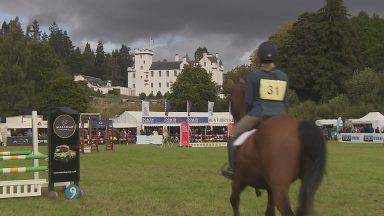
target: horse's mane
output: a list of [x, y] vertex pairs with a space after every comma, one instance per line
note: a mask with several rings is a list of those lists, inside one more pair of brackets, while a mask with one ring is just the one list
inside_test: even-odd
[[245, 82], [243, 79], [239, 79], [235, 80], [230, 79], [227, 81], [227, 85], [229, 88], [231, 93], [229, 98], [231, 105], [231, 113], [233, 117], [235, 122], [237, 122], [246, 114], [245, 95]]

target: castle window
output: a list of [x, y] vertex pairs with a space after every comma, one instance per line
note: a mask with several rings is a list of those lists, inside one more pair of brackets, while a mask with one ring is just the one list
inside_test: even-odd
[[204, 62], [204, 66], [206, 66], [206, 62]]
[[145, 64], [145, 60], [143, 60], [143, 64]]
[[148, 75], [146, 75], [146, 78], [148, 78]]
[[133, 88], [135, 88], [135, 84], [133, 84]]
[[166, 76], [169, 77], [169, 71], [166, 71]]
[[159, 82], [159, 86], [161, 89], [161, 82]]
[[154, 72], [152, 70], [151, 72], [151, 77], [155, 76], [154, 75]]
[[161, 76], [161, 71], [158, 71], [159, 75], [160, 78]]
[[174, 70], [174, 76], [177, 76], [177, 70]]
[[151, 88], [153, 88], [153, 83], [151, 83]]
[[135, 78], [135, 73], [133, 73], [133, 78]]
[[169, 87], [169, 82], [167, 82], [167, 87]]

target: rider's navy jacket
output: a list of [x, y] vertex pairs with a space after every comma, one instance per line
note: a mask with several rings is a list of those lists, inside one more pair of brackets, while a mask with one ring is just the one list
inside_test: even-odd
[[[273, 71], [267, 72], [262, 70], [258, 70], [254, 72], [249, 73], [247, 77], [245, 99], [247, 110], [247, 114], [253, 116], [259, 117], [266, 116], [272, 116], [277, 115], [286, 114], [286, 105], [288, 101], [288, 95], [287, 97], [288, 87], [288, 77], [284, 72], [280, 70], [274, 69]], [[285, 93], [282, 100], [276, 100], [260, 99], [260, 79], [269, 80], [279, 80], [286, 81]], [[271, 91], [273, 90], [271, 87]]]

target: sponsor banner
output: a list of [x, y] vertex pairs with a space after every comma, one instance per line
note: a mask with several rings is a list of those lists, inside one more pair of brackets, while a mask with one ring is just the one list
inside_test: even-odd
[[342, 133], [338, 135], [338, 141], [345, 142], [364, 143], [384, 143], [384, 134], [380, 133]]
[[145, 124], [180, 124], [185, 122], [192, 123], [208, 123], [208, 117], [142, 117], [142, 123]]
[[189, 124], [190, 123], [185, 122], [181, 124], [181, 139], [180, 146], [183, 147], [188, 147], [190, 142]]
[[111, 120], [104, 120], [94, 119], [92, 123], [92, 127], [95, 128], [105, 128], [107, 127], [107, 123], [109, 128], [113, 128], [113, 121]]
[[80, 147], [79, 124], [79, 112], [70, 108], [60, 107], [51, 108], [49, 112], [48, 127], [49, 161], [49, 178], [50, 190], [53, 189], [53, 183], [58, 182], [75, 181], [76, 185], [80, 178], [80, 166], [79, 159], [80, 161], [79, 151]]

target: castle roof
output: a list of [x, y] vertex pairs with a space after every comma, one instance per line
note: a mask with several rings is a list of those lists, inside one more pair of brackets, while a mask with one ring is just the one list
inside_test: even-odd
[[157, 62], [153, 62], [150, 68], [150, 70], [171, 70], [180, 69], [180, 64], [183, 62], [181, 61], [170, 62], [166, 61], [159, 61]]

